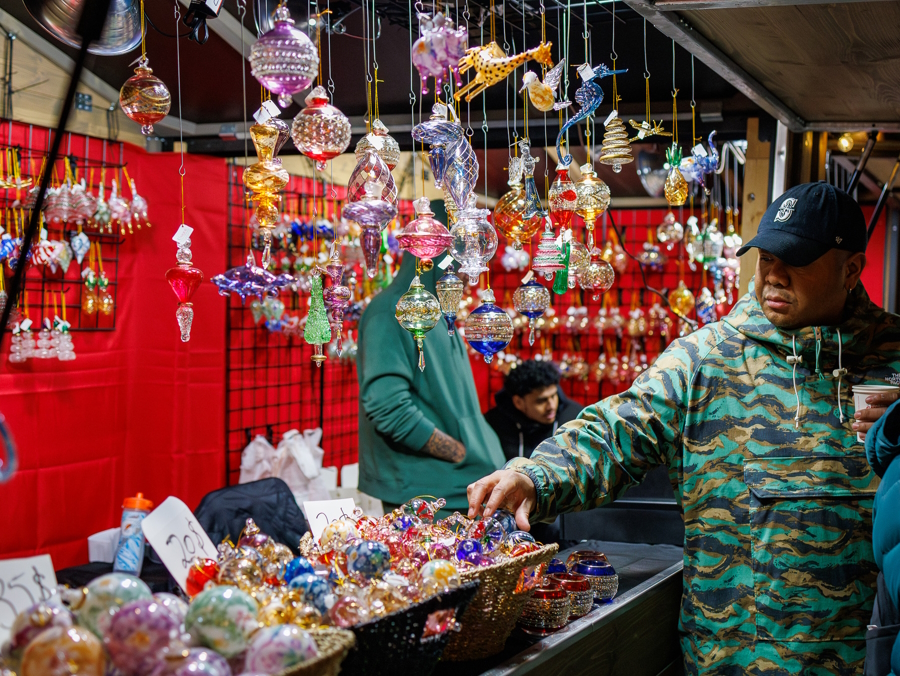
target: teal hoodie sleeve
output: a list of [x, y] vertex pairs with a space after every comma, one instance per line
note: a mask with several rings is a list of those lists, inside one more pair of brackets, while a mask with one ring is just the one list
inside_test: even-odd
[[878, 476], [883, 476], [891, 462], [900, 452], [900, 400], [891, 405], [884, 414], [872, 426], [866, 436], [865, 448], [869, 463]]

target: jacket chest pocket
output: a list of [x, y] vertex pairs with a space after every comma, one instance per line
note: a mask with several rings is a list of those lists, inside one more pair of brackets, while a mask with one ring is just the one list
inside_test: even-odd
[[861, 454], [842, 457], [784, 457], [747, 460], [744, 465], [744, 480], [750, 491], [750, 521], [757, 636], [760, 641], [824, 641], [864, 639], [870, 615], [877, 574], [871, 544], [873, 500], [879, 481]]

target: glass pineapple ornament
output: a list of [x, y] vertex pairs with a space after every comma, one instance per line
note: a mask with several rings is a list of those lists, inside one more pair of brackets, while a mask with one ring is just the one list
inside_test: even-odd
[[251, 126], [249, 130], [257, 155], [258, 161], [245, 169], [242, 178], [243, 184], [252, 194], [251, 199], [257, 204], [254, 214], [265, 244], [262, 259], [262, 268], [268, 268], [270, 260], [272, 233], [281, 220], [278, 206], [281, 200], [281, 192], [291, 178], [276, 156], [288, 138], [288, 130], [287, 123], [277, 118], [271, 118], [264, 123]]
[[580, 167], [582, 179], [575, 184], [577, 198], [576, 203], [576, 213], [584, 219], [587, 235], [587, 244], [588, 250], [594, 250], [594, 237], [593, 233], [596, 220], [608, 209], [611, 199], [611, 194], [609, 188], [605, 182], [598, 178], [590, 163], [586, 163]]
[[423, 196], [414, 201], [414, 206], [416, 213], [416, 218], [409, 222], [396, 236], [399, 248], [410, 253], [423, 261], [429, 261], [445, 251], [453, 242], [454, 238], [443, 224], [435, 218], [428, 198]]
[[682, 151], [680, 147], [674, 144], [666, 150], [666, 159], [669, 166], [669, 170], [664, 187], [664, 193], [668, 203], [672, 207], [684, 205], [688, 197], [689, 187], [687, 182], [679, 168], [682, 157]]
[[310, 287], [311, 302], [304, 332], [304, 341], [313, 346], [314, 352], [311, 358], [319, 368], [327, 358], [323, 353], [323, 346], [331, 341], [331, 331], [324, 303], [322, 277], [317, 267], [311, 276]]
[[97, 283], [98, 311], [102, 314], [107, 316], [111, 314], [115, 306], [114, 299], [109, 291], [110, 281], [105, 272], [101, 270]]
[[529, 281], [519, 286], [513, 294], [513, 301], [515, 310], [529, 319], [529, 345], [534, 345], [536, 322], [544, 313], [551, 303], [551, 296], [549, 290], [534, 279], [530, 279]]
[[251, 48], [249, 58], [251, 73], [261, 85], [278, 96], [278, 104], [285, 109], [293, 102], [292, 96], [307, 88], [318, 75], [319, 58], [316, 47], [304, 31], [297, 28], [286, 5], [282, 3], [276, 7], [274, 14], [274, 28], [262, 35]]
[[291, 135], [295, 145], [300, 152], [315, 161], [316, 170], [323, 171], [327, 161], [343, 153], [349, 145], [351, 138], [351, 127], [349, 119], [338, 109], [329, 103], [328, 93], [322, 86], [316, 86], [305, 99], [306, 107], [298, 113], [293, 122]]
[[485, 363], [491, 364], [495, 354], [506, 347], [512, 339], [514, 330], [511, 318], [504, 310], [495, 304], [495, 297], [492, 289], [488, 288], [482, 296], [482, 304], [468, 315], [465, 324], [465, 336], [467, 341], [472, 348], [483, 355]]
[[375, 278], [378, 272], [379, 256], [382, 244], [381, 232], [397, 214], [397, 208], [388, 201], [377, 197], [381, 190], [381, 186], [372, 180], [365, 183], [365, 196], [360, 200], [346, 205], [343, 209], [342, 214], [344, 218], [356, 222], [362, 229], [362, 243], [366, 266], [366, 273], [369, 278]]
[[433, 328], [441, 318], [442, 310], [439, 301], [434, 295], [427, 291], [421, 283], [417, 274], [412, 281], [408, 291], [402, 295], [397, 304], [395, 312], [395, 317], [402, 327], [412, 334], [419, 351], [418, 364], [420, 371], [425, 370], [424, 343], [425, 334]]
[[176, 311], [176, 320], [180, 329], [182, 342], [189, 342], [194, 313], [191, 299], [203, 280], [203, 272], [192, 265], [191, 241], [189, 237], [192, 230], [188, 229], [186, 236], [176, 239], [177, 245], [176, 257], [177, 265], [166, 272], [166, 279], [179, 302]]
[[607, 123], [601, 148], [601, 153], [598, 161], [603, 164], [611, 166], [615, 174], [621, 172], [622, 165], [630, 163], [634, 160], [627, 131], [621, 118], [617, 116]]
[[87, 315], [92, 315], [98, 312], [99, 308], [99, 301], [97, 293], [98, 281], [97, 277], [91, 268], [88, 268], [84, 276], [84, 282], [81, 303], [81, 311]]
[[455, 323], [463, 296], [464, 287], [464, 283], [454, 272], [451, 267], [436, 283], [436, 290], [442, 313], [448, 328], [448, 334], [452, 336], [455, 332]]
[[541, 225], [541, 213], [532, 209], [533, 215], [526, 220], [524, 214], [529, 204], [522, 181], [523, 168], [521, 159], [513, 156], [510, 160], [508, 185], [511, 189], [499, 199], [494, 209], [493, 222], [498, 231], [505, 236], [514, 250], [518, 251], [522, 249], [524, 242], [530, 241]]
[[332, 248], [331, 255], [325, 271], [331, 279], [331, 284], [323, 293], [324, 303], [328, 310], [329, 324], [336, 343], [337, 355], [342, 355], [343, 348], [342, 341], [342, 326], [344, 313], [349, 306], [351, 295], [351, 288], [342, 284], [344, 268], [339, 255], [339, 246], [335, 243]]
[[391, 171], [396, 167], [400, 159], [400, 151], [398, 142], [389, 134], [389, 130], [380, 119], [376, 118], [371, 126], [371, 131], [360, 139], [355, 149], [355, 155], [358, 161], [362, 161], [369, 150], [375, 151]]
[[171, 106], [171, 95], [165, 84], [153, 74], [146, 57], [142, 57], [136, 69], [135, 74], [124, 83], [120, 91], [119, 103], [127, 117], [141, 125], [141, 134], [148, 135], [153, 134], [153, 124], [160, 121], [169, 113]]

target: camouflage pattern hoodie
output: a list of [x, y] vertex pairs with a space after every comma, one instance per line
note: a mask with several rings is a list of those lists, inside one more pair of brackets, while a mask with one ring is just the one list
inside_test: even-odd
[[673, 342], [627, 391], [589, 407], [536, 450], [530, 459], [512, 459], [506, 466], [529, 475], [536, 486], [538, 498], [532, 520], [545, 520], [559, 513], [592, 508], [614, 500], [658, 465], [666, 465], [685, 519], [684, 586], [680, 624], [686, 674], [861, 674], [877, 572], [871, 545], [871, 512], [878, 481], [852, 428], [852, 384], [896, 382], [900, 371], [900, 318], [875, 306], [859, 283], [848, 299], [848, 319], [839, 326], [783, 331], [775, 328], [765, 317], [752, 289], [725, 318]]

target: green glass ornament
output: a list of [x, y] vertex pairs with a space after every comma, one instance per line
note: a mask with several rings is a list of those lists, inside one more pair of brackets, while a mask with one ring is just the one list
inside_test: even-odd
[[425, 369], [424, 351], [424, 342], [425, 334], [433, 328], [441, 318], [441, 307], [436, 297], [424, 288], [417, 274], [412, 281], [408, 291], [401, 297], [397, 304], [395, 315], [398, 321], [403, 328], [411, 333], [419, 349], [419, 355], [418, 366], [421, 372]]
[[311, 278], [311, 303], [304, 332], [304, 338], [307, 343], [314, 346], [314, 353], [312, 359], [318, 368], [327, 358], [323, 353], [323, 345], [331, 341], [331, 331], [324, 303], [322, 277], [315, 273]]
[[571, 242], [564, 242], [562, 256], [562, 269], [557, 272], [554, 282], [553, 290], [555, 294], [560, 295], [564, 294], [568, 289], [568, 271], [571, 248]]

